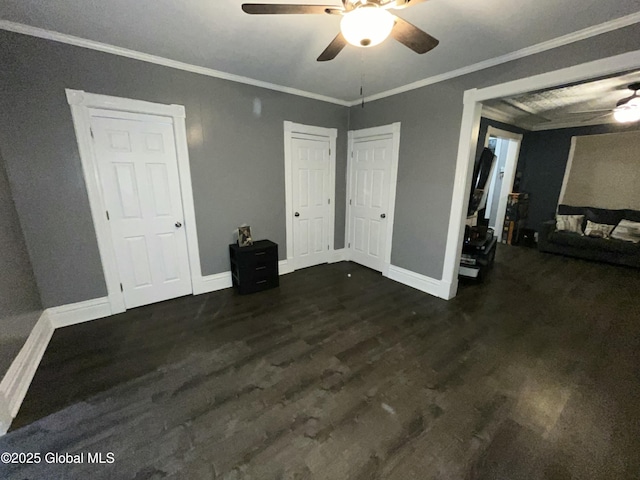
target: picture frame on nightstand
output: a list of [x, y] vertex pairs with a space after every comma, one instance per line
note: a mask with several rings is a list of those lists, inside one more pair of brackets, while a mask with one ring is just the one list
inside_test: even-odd
[[244, 247], [253, 245], [253, 241], [251, 233], [251, 226], [242, 226], [238, 228], [238, 247]]

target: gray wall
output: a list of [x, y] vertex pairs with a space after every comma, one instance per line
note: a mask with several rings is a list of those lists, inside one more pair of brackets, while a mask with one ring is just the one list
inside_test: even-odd
[[40, 315], [42, 308], [31, 265], [28, 256], [16, 210], [12, 198], [9, 182], [6, 175], [4, 162], [0, 151], [0, 209], [2, 213], [0, 225], [0, 279], [0, 380], [2, 378], [27, 338]]
[[529, 206], [529, 215], [526, 223], [528, 228], [538, 230], [542, 222], [553, 219], [555, 215], [570, 149], [571, 137], [638, 130], [639, 124], [625, 125], [608, 124], [604, 125], [570, 128], [533, 132], [526, 132], [524, 136], [517, 170], [522, 173], [521, 190], [530, 193]]
[[[437, 279], [442, 279], [443, 265], [462, 112], [464, 91], [473, 88], [480, 88], [530, 76], [637, 49], [640, 36], [640, 24], [632, 26], [474, 73], [369, 103], [363, 109], [358, 106], [350, 109], [350, 129], [358, 129], [398, 122], [402, 123], [393, 244], [391, 260], [394, 265]], [[415, 60], [428, 62], [428, 54]]]
[[[106, 289], [70, 112], [63, 89], [70, 88], [95, 93], [185, 106], [193, 187], [203, 275], [228, 271], [228, 245], [237, 226], [243, 223], [251, 225], [256, 238], [268, 238], [280, 244], [280, 258], [285, 259], [285, 219], [283, 120], [338, 129], [335, 247], [343, 247], [348, 109], [341, 106], [177, 70], [0, 30], [0, 87], [0, 137], [9, 177], [14, 187], [14, 198], [44, 306], [49, 307], [105, 296]], [[257, 97], [262, 103], [261, 116], [253, 115], [253, 102]]]

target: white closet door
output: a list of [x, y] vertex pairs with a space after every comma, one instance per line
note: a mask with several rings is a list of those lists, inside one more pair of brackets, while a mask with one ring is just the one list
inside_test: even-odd
[[294, 261], [296, 269], [303, 268], [328, 262], [329, 258], [330, 207], [329, 201], [330, 197], [330, 147], [329, 138], [321, 137], [317, 140], [313, 140], [297, 138], [292, 138], [293, 163], [292, 167], [293, 203], [294, 217], [293, 221], [294, 239]]
[[391, 176], [392, 154], [393, 141], [391, 137], [382, 139], [355, 141], [353, 145], [353, 157], [351, 162], [350, 181], [350, 247], [352, 251], [351, 256], [353, 261], [378, 271], [383, 271], [385, 250], [387, 241], [387, 222]]
[[92, 116], [91, 125], [100, 183], [107, 208], [114, 249], [126, 307], [131, 308], [188, 294], [192, 292], [185, 230], [182, 225], [183, 215], [175, 142], [171, 118], [128, 114], [126, 118], [109, 118], [101, 116]]

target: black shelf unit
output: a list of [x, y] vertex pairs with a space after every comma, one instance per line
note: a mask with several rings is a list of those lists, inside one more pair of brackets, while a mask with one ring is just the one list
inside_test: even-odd
[[459, 277], [474, 279], [480, 281], [485, 277], [487, 272], [493, 265], [495, 258], [497, 239], [494, 235], [492, 230], [490, 229], [484, 237], [473, 240], [466, 240], [463, 245], [459, 273]]
[[229, 250], [233, 285], [240, 294], [246, 294], [258, 292], [279, 286], [278, 257], [278, 245], [272, 241], [266, 240], [255, 241], [252, 246], [240, 247], [236, 244], [229, 245]]

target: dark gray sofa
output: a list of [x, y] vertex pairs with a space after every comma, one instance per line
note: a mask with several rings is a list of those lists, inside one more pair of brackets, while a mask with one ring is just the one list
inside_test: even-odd
[[[556, 224], [554, 219], [542, 224], [538, 234], [538, 249], [543, 252], [553, 253], [640, 268], [640, 244], [613, 239], [593, 238], [575, 233], [556, 231]], [[632, 210], [611, 210], [588, 207], [576, 207], [564, 205], [559, 205], [557, 214], [570, 215], [585, 215], [583, 226], [583, 231], [587, 220], [598, 223], [617, 225], [623, 218], [640, 223], [640, 211]]]

